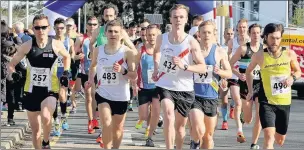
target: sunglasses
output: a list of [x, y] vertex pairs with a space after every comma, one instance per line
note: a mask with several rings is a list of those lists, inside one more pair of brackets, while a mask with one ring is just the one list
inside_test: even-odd
[[58, 30], [62, 30], [66, 28], [64, 27], [58, 27], [54, 29]]
[[40, 29], [45, 30], [49, 27], [47, 26], [34, 26], [34, 29], [37, 30], [42, 30]]
[[97, 23], [88, 23], [89, 26], [97, 26]]
[[159, 25], [157, 24], [151, 24], [147, 26], [147, 29], [156, 28], [160, 29], [159, 28]]

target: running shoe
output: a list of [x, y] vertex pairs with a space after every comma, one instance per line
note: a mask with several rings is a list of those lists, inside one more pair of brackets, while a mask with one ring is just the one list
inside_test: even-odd
[[242, 132], [238, 132], [237, 135], [237, 142], [242, 143], [246, 142], [246, 139], [243, 133]]
[[228, 130], [228, 122], [227, 121], [223, 121], [222, 126], [222, 130]]
[[136, 129], [141, 129], [144, 121], [142, 121], [138, 120], [135, 126]]

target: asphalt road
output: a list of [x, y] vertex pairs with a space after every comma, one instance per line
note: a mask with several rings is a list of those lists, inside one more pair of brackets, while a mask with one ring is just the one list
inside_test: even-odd
[[[63, 132], [59, 138], [53, 137], [51, 141], [51, 145], [52, 149], [64, 149], [87, 148], [100, 148], [98, 143], [95, 142], [97, 136], [100, 130], [96, 130], [96, 134], [87, 134], [87, 119], [85, 110], [84, 105], [84, 100], [80, 99], [78, 102], [78, 109], [76, 114], [70, 114], [68, 120], [70, 126], [69, 130]], [[304, 132], [303, 128], [304, 124], [304, 113], [303, 109], [304, 105], [304, 101], [294, 98], [292, 104], [291, 112], [290, 116], [289, 129], [287, 134], [287, 138], [283, 147], [274, 146], [277, 149], [303, 149], [304, 145]], [[229, 130], [216, 130], [214, 140], [216, 149], [249, 149], [251, 144], [251, 132], [253, 124], [244, 125], [243, 129], [247, 142], [241, 144], [236, 142], [236, 126], [233, 119], [229, 119], [228, 123], [229, 125]], [[142, 146], [145, 144], [145, 140], [144, 136], [145, 128], [138, 130], [134, 127], [138, 118], [137, 109], [135, 107], [133, 112], [128, 112], [125, 124], [124, 135], [122, 143], [121, 148], [128, 149], [140, 149], [149, 148]], [[153, 138], [156, 148], [164, 149], [165, 147], [164, 138], [161, 127], [156, 130], [160, 134], [156, 134]], [[27, 149], [32, 148], [30, 139], [30, 135], [29, 133], [22, 143], [25, 143], [20, 147]], [[184, 145], [184, 149], [189, 149], [189, 131], [190, 130], [186, 129], [187, 134], [185, 140]], [[258, 143], [262, 148], [263, 137], [263, 133], [261, 133], [260, 138]], [[218, 128], [220, 128], [222, 120], [220, 116], [218, 123]]]

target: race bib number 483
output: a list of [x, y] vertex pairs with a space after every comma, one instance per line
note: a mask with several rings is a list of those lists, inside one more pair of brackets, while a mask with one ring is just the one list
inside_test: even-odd
[[102, 71], [102, 75], [100, 81], [101, 79], [101, 85], [118, 85], [119, 83], [119, 74], [113, 71], [113, 66], [103, 66]]
[[195, 73], [194, 76], [194, 81], [195, 83], [199, 83], [210, 84], [212, 82], [213, 72], [213, 66], [209, 65], [207, 65], [207, 72], [203, 74], [201, 74]]
[[287, 93], [291, 92], [291, 91], [290, 87], [287, 86], [282, 83], [287, 79], [288, 76], [271, 76], [270, 80], [271, 82], [272, 95], [286, 94]]
[[175, 75], [177, 74], [179, 70], [178, 66], [174, 65], [173, 60], [173, 56], [165, 54], [161, 56], [160, 64], [159, 69], [160, 72], [169, 73], [167, 74]]
[[33, 86], [46, 87], [48, 87], [50, 82], [49, 79], [50, 81], [50, 69], [48, 68], [34, 68], [34, 66], [31, 70], [31, 78]]

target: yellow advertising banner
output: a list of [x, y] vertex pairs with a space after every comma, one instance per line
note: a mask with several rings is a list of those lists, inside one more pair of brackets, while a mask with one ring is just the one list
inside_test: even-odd
[[289, 46], [291, 45], [304, 46], [304, 35], [296, 35], [284, 34], [282, 38], [281, 45], [282, 46]]
[[217, 16], [229, 16], [229, 6], [227, 5], [219, 5], [221, 6], [217, 6]]

